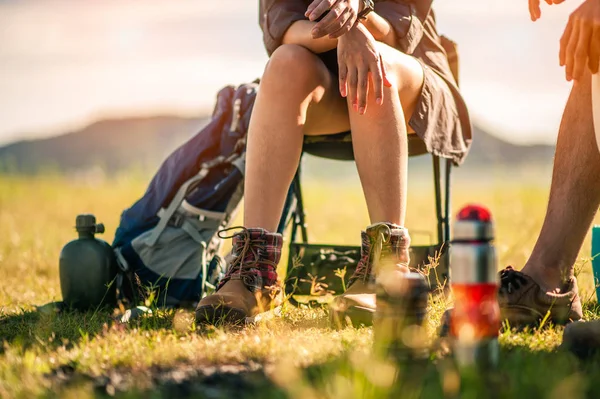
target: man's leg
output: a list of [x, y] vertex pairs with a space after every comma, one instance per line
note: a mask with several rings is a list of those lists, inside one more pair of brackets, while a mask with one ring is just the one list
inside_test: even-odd
[[591, 95], [591, 75], [588, 71], [579, 83], [574, 85], [563, 115], [558, 137], [548, 208], [541, 232], [533, 251], [522, 271], [531, 277], [547, 291], [559, 289], [568, 278], [573, 275], [573, 267], [582, 244], [600, 204], [600, 156], [596, 142], [593, 125]]

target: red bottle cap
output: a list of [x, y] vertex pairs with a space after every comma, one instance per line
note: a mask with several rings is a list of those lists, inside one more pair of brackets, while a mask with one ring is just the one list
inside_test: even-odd
[[462, 221], [464, 220], [475, 221], [490, 223], [492, 222], [492, 218], [491, 213], [488, 209], [480, 205], [469, 204], [462, 208], [459, 212], [457, 216], [457, 220]]
[[453, 228], [453, 236], [452, 238], [454, 242], [478, 242], [491, 241], [494, 237], [494, 231], [491, 213], [486, 207], [479, 205], [471, 204], [462, 208], [457, 215], [456, 221]]

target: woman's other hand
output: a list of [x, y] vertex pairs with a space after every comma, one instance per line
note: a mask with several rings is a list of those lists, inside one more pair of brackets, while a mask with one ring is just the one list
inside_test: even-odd
[[[532, 21], [535, 21], [541, 17], [541, 10], [540, 6], [541, 0], [528, 0], [530, 16]], [[550, 5], [555, 4], [559, 4], [565, 1], [566, 0], [544, 0], [546, 3]]]
[[361, 115], [367, 111], [367, 101], [369, 90], [374, 90], [377, 105], [382, 105], [384, 93], [383, 86], [392, 87], [387, 77], [384, 62], [377, 48], [376, 41], [364, 26], [358, 24], [346, 34], [339, 39], [337, 48], [339, 68], [339, 82], [341, 95], [348, 98], [351, 102], [353, 109]]
[[331, 38], [338, 38], [350, 31], [355, 24], [362, 2], [359, 0], [314, 0], [309, 6], [305, 14], [311, 21], [315, 21], [322, 17], [325, 13], [327, 13], [315, 26], [312, 31], [313, 38], [316, 39], [327, 36]]

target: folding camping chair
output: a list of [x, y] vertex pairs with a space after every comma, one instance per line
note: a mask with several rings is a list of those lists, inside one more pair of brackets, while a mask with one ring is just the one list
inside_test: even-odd
[[[309, 243], [305, 211], [302, 194], [300, 171], [299, 169], [293, 180], [278, 231], [282, 234], [291, 225], [291, 231], [285, 290], [293, 303], [322, 302], [329, 297], [326, 293], [342, 294], [343, 286], [338, 269], [346, 269], [346, 280], [352, 275], [360, 257], [360, 247]], [[452, 161], [448, 159], [442, 160], [437, 156], [432, 155], [435, 202], [435, 209], [437, 220], [437, 242], [430, 245], [418, 246], [411, 246], [411, 267], [421, 269], [433, 261], [438, 263], [434, 273], [430, 273], [431, 288], [442, 287], [448, 279], [448, 245], [450, 234], [450, 189]], [[339, 160], [354, 160], [350, 132], [327, 136], [305, 137], [303, 153], [325, 158]], [[428, 154], [423, 142], [417, 135], [409, 135], [408, 145], [410, 157]], [[442, 174], [442, 163], [445, 164]]]

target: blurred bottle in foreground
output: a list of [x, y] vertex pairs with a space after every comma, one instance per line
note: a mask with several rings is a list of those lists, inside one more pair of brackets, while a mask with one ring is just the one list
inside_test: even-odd
[[457, 365], [461, 368], [473, 367], [480, 371], [494, 369], [498, 364], [499, 353], [498, 338], [500, 323], [500, 313], [497, 298], [498, 280], [496, 253], [492, 242], [494, 238], [494, 229], [490, 211], [483, 207], [469, 204], [460, 211], [454, 224], [452, 245], [450, 249], [450, 276], [451, 286], [454, 297], [454, 308], [450, 313], [450, 335]]
[[418, 273], [402, 273], [382, 267], [377, 277], [376, 290], [376, 300], [377, 306], [373, 321], [374, 341], [374, 352], [379, 358], [386, 359], [396, 362], [427, 358], [429, 353], [427, 333], [423, 325], [426, 313], [429, 287], [423, 276]]

